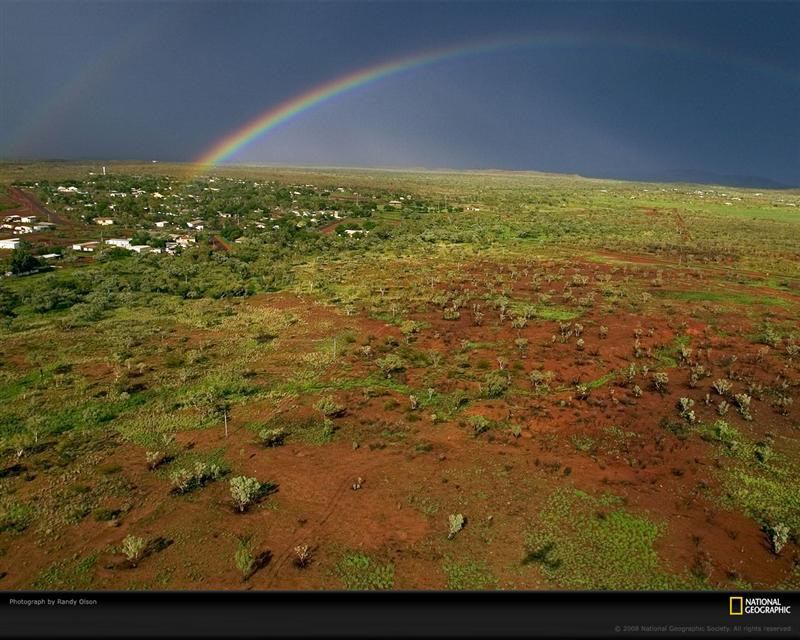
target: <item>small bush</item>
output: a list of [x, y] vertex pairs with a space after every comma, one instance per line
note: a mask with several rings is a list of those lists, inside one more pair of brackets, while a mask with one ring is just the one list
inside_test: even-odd
[[288, 434], [285, 428], [266, 428], [259, 431], [258, 434], [259, 439], [262, 445], [266, 447], [277, 447], [283, 445]]
[[464, 527], [466, 523], [465, 517], [461, 513], [449, 515], [448, 520], [449, 528], [448, 539], [453, 539]]
[[778, 555], [787, 543], [789, 538], [790, 529], [786, 524], [779, 523], [772, 526], [767, 527], [767, 532], [775, 554]]
[[651, 379], [651, 383], [654, 389], [658, 392], [662, 394], [666, 392], [669, 379], [666, 373], [660, 372], [653, 372]]
[[146, 451], [145, 454], [147, 466], [151, 470], [155, 469], [162, 464], [165, 458], [165, 453], [161, 451]]
[[473, 429], [473, 433], [476, 437], [481, 434], [490, 429], [491, 423], [488, 419], [483, 416], [479, 415], [474, 415], [469, 417], [469, 421]]
[[257, 500], [263, 488], [261, 483], [256, 478], [241, 476], [237, 476], [230, 479], [230, 490], [235, 506], [243, 513], [251, 504]]
[[234, 561], [235, 565], [242, 575], [242, 580], [245, 581], [250, 578], [257, 568], [256, 556], [252, 553], [250, 546], [250, 538], [239, 538], [236, 550], [234, 554]]
[[681, 397], [678, 402], [679, 415], [688, 422], [692, 424], [697, 421], [696, 416], [692, 408], [694, 405], [694, 400], [685, 397]]
[[487, 397], [494, 398], [502, 396], [506, 391], [510, 385], [509, 377], [499, 371], [493, 371], [486, 374], [484, 381], [484, 392]]
[[327, 418], [337, 417], [343, 415], [345, 411], [344, 407], [338, 404], [332, 396], [326, 396], [318, 401], [314, 407]]
[[312, 553], [309, 545], [304, 544], [294, 547], [294, 552], [295, 556], [294, 561], [295, 566], [299, 568], [305, 568], [310, 564], [312, 557]]
[[399, 373], [405, 369], [405, 365], [402, 359], [397, 354], [389, 354], [383, 358], [378, 359], [376, 362], [381, 372], [385, 374], [387, 378], [390, 378], [393, 373]]
[[120, 550], [129, 562], [131, 566], [136, 567], [141, 560], [143, 559], [146, 548], [146, 542], [143, 538], [132, 535], [128, 535], [123, 540]]
[[550, 388], [550, 384], [556, 375], [552, 371], [534, 370], [529, 374], [529, 378], [536, 391], [540, 393], [546, 393]]
[[712, 385], [712, 389], [719, 395], [725, 397], [730, 391], [733, 385], [726, 379], [716, 379]]
[[744, 419], [749, 421], [753, 419], [750, 410], [751, 396], [744, 393], [734, 395], [735, 401], [740, 414]]
[[92, 513], [94, 520], [98, 522], [108, 522], [120, 517], [121, 511], [117, 509], [101, 508], [96, 508]]
[[192, 469], [185, 468], [174, 471], [170, 474], [170, 480], [173, 486], [173, 490], [178, 493], [186, 493], [218, 479], [222, 476], [222, 468], [215, 464], [197, 461]]
[[720, 442], [726, 445], [730, 448], [735, 444], [738, 439], [739, 434], [734, 428], [730, 427], [726, 421], [722, 420], [717, 420], [712, 427], [712, 431], [715, 438]]

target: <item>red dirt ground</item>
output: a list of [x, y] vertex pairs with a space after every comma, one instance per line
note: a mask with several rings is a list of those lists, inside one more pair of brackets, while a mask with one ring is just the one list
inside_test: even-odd
[[[277, 491], [244, 515], [233, 511], [225, 479], [186, 496], [171, 495], [165, 473], [148, 471], [141, 446], [121, 442], [98, 454], [93, 466], [120, 466], [112, 475], [129, 483], [129, 495], [106, 506], [131, 508], [111, 525], [88, 518], [58, 530], [46, 547], [33, 535], [12, 538], [0, 533], [3, 589], [27, 586], [51, 563], [100, 551], [95, 577], [104, 587], [145, 585], [175, 588], [337, 588], [341, 585], [331, 570], [344, 550], [361, 550], [396, 565], [396, 588], [442, 588], [441, 559], [453, 551], [487, 558], [508, 587], [552, 587], [534, 572], [513, 571], [522, 553], [522, 532], [536, 517], [550, 489], [563, 483], [593, 493], [607, 490], [622, 497], [629, 510], [666, 524], [666, 534], [657, 542], [657, 551], [675, 573], [699, 566], [711, 583], [723, 585], [734, 578], [759, 587], [777, 584], [791, 573], [798, 558], [796, 546], [776, 557], [756, 521], [721, 507], [712, 497], [720, 492], [720, 453], [701, 439], [681, 437], [659, 425], [662, 415], [678, 421], [675, 405], [680, 397], [692, 397], [700, 420], [713, 422], [717, 413], [702, 400], [714, 378], [744, 376], [770, 385], [780, 370], [796, 389], [800, 379], [773, 351], [765, 355], [742, 335], [753, 328], [740, 314], [706, 314], [676, 300], [672, 312], [602, 314], [599, 301], [580, 316], [586, 347], [578, 352], [574, 337], [561, 344], [557, 322], [532, 319], [525, 328], [513, 329], [508, 321], [498, 324], [496, 311], [481, 299], [486, 318], [482, 326], [474, 326], [467, 302], [458, 321], [443, 320], [441, 309], [430, 303], [405, 317], [426, 325], [408, 345], [413, 350], [453, 356], [465, 340], [480, 344], [466, 356], [475, 380], [450, 378], [446, 372], [410, 366], [394, 379], [418, 389], [433, 385], [439, 394], [464, 389], [476, 394], [485, 371], [498, 369], [497, 356], [506, 357], [516, 391], [498, 399], [476, 399], [452, 419], [437, 423], [423, 410], [411, 412], [409, 397], [389, 389], [369, 398], [359, 389], [331, 392], [347, 412], [334, 420], [339, 431], [331, 443], [315, 445], [291, 438], [285, 446], [264, 449], [245, 425], [277, 414], [298, 418], [310, 415], [322, 393], [283, 398], [274, 406], [258, 401], [233, 406], [227, 439], [221, 426], [177, 434], [181, 449], [204, 453], [225, 447], [225, 458], [236, 472], [277, 483]], [[246, 304], [293, 312], [309, 326], [294, 325], [279, 339], [276, 353], [251, 363], [255, 381], [288, 374], [287, 363], [338, 331], [354, 329], [358, 335], [343, 361], [327, 371], [323, 379], [361, 378], [377, 370], [373, 360], [358, 355], [361, 345], [379, 350], [388, 338], [406, 342], [398, 328], [360, 313], [348, 317], [336, 308], [288, 294], [253, 296]], [[688, 385], [689, 366], [670, 368], [668, 390], [662, 395], [650, 389], [643, 375], [636, 378], [644, 393], [636, 398], [630, 386], [608, 381], [579, 400], [575, 388], [635, 362], [632, 353], [635, 328], [642, 327], [641, 348], [654, 354], [683, 334], [692, 337], [693, 358], [710, 372], [696, 390]], [[258, 550], [270, 552], [270, 561], [245, 584], [230, 562], [237, 535], [252, 535]], [[173, 542], [145, 559], [136, 569], [125, 568], [112, 550], [129, 533]], [[788, 439], [800, 417], [800, 402], [788, 416], [778, 416], [766, 401], [753, 400], [755, 416], [767, 416], [774, 440]], [[484, 273], [510, 272], [484, 261], [471, 266], [446, 288], [478, 297]], [[477, 414], [523, 426], [521, 438], [499, 429], [474, 438], [465, 419]], [[554, 371], [554, 394], [534, 395], [526, 378], [535, 368]], [[573, 260], [566, 273], [608, 274], [619, 283], [623, 273], [610, 266]], [[23, 500], [40, 493], [47, 475], [34, 471], [31, 479], [16, 479], [16, 496]], [[468, 513], [470, 525], [452, 542], [445, 541], [447, 513]], [[302, 543], [314, 548], [313, 563], [302, 571], [293, 564], [293, 548]], [[694, 274], [678, 267], [671, 271], [669, 289], [690, 290]], [[725, 419], [739, 430], [761, 438], [759, 423], [745, 422], [732, 407]], [[528, 277], [512, 282], [511, 298], [536, 297]], [[113, 375], [109, 365], [80, 371], [98, 385]], [[639, 271], [631, 285], [653, 292], [653, 272]], [[592, 453], [576, 450], [572, 437], [591, 437], [598, 445]], [[522, 336], [529, 341], [525, 356], [515, 353], [514, 340]], [[214, 330], [191, 333], [191, 341], [214, 340]], [[633, 435], [619, 442], [609, 435], [610, 426]], [[539, 291], [559, 293], [562, 287], [542, 282]], [[789, 311], [775, 307], [775, 320], [790, 320]], [[624, 256], [625, 261], [652, 264], [652, 259]], [[426, 514], [419, 504], [438, 505], [436, 513]], [[79, 481], [67, 469], [62, 483]], [[607, 338], [598, 337], [601, 324], [609, 325]], [[768, 291], [769, 295], [791, 298], [791, 294]], [[360, 477], [362, 488], [351, 488]]]

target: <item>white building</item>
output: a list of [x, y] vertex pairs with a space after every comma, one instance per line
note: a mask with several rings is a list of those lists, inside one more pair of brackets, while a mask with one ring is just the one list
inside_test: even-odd
[[17, 238], [9, 238], [5, 239], [0, 239], [0, 249], [9, 249], [13, 250], [18, 248], [20, 244], [20, 240]]
[[73, 244], [71, 248], [75, 251], [82, 252], [92, 252], [99, 246], [99, 242], [95, 241], [91, 241], [89, 242]]
[[158, 228], [164, 228], [168, 223], [168, 221], [161, 220], [163, 221], [159, 221], [155, 222], [155, 226]]
[[95, 218], [95, 223], [99, 225], [106, 226], [113, 225], [115, 221], [111, 218]]
[[116, 238], [113, 238], [106, 240], [106, 244], [121, 248], [127, 249], [131, 249], [130, 239]]
[[52, 223], [48, 222], [42, 222], [34, 225], [33, 230], [38, 232], [45, 231], [50, 231], [54, 229], [56, 225]]

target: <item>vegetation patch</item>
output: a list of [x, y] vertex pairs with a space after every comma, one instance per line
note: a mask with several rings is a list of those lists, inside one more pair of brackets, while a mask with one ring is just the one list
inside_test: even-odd
[[596, 497], [574, 489], [562, 489], [553, 493], [537, 518], [526, 531], [523, 564], [538, 567], [542, 574], [556, 586], [571, 589], [600, 590], [682, 589], [703, 587], [696, 580], [672, 574], [666, 570], [652, 545], [664, 532], [664, 526], [628, 512], [616, 496], [605, 494]]
[[382, 564], [362, 552], [352, 552], [344, 555], [335, 567], [334, 572], [347, 590], [387, 590], [392, 588], [394, 584], [395, 567], [392, 563]]
[[446, 556], [442, 564], [446, 580], [446, 588], [453, 590], [492, 590], [497, 588], [497, 580], [485, 562], [480, 560], [468, 559], [460, 561], [450, 556]]

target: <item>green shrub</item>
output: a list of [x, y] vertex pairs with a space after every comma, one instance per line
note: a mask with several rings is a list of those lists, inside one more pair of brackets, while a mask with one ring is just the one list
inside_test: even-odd
[[479, 435], [490, 429], [491, 423], [487, 418], [481, 415], [474, 415], [469, 417], [469, 421], [473, 429], [473, 435], [477, 437]]
[[529, 378], [537, 393], [546, 393], [550, 388], [550, 384], [556, 376], [552, 371], [538, 370], [534, 370], [529, 374]]
[[218, 479], [222, 476], [223, 470], [218, 464], [197, 461], [192, 469], [184, 468], [173, 471], [170, 475], [170, 480], [173, 486], [173, 490], [178, 493], [186, 493]]
[[456, 514], [450, 514], [448, 517], [448, 522], [449, 528], [448, 539], [453, 539], [464, 527], [466, 523], [465, 517], [460, 513]]
[[658, 392], [662, 394], [666, 392], [669, 379], [666, 373], [662, 372], [653, 372], [651, 379], [651, 383], [654, 389]]
[[266, 447], [275, 447], [283, 445], [288, 433], [284, 428], [278, 427], [280, 428], [266, 428], [259, 431], [258, 436], [262, 444]]
[[251, 504], [257, 500], [261, 493], [263, 488], [262, 484], [254, 477], [237, 476], [230, 479], [230, 490], [235, 506], [243, 513]]
[[332, 396], [325, 396], [316, 403], [315, 408], [327, 418], [337, 417], [343, 415], [345, 411], [344, 407], [338, 404]]
[[786, 525], [778, 522], [777, 524], [768, 526], [766, 529], [775, 554], [778, 555], [789, 540], [790, 528]]
[[716, 379], [712, 385], [712, 389], [719, 395], [724, 397], [731, 391], [732, 385], [728, 380], [724, 379]]
[[405, 364], [399, 356], [395, 354], [389, 354], [383, 358], [378, 359], [376, 363], [381, 371], [385, 374], [388, 379], [394, 373], [402, 372], [405, 368]]
[[132, 567], [136, 567], [143, 558], [146, 550], [146, 541], [142, 538], [130, 534], [124, 538], [120, 549]]
[[717, 420], [712, 427], [712, 433], [717, 440], [730, 448], [735, 445], [739, 438], [739, 433], [724, 420]]
[[257, 570], [257, 560], [250, 547], [250, 537], [239, 538], [234, 556], [234, 563], [237, 568], [242, 574], [242, 580], [245, 581]]
[[741, 416], [746, 420], [750, 421], [753, 419], [750, 410], [751, 396], [744, 393], [734, 395], [734, 401], [736, 402], [737, 408]]
[[694, 400], [686, 397], [681, 397], [678, 402], [678, 409], [681, 417], [691, 424], [695, 423], [697, 419], [692, 407], [694, 406]]
[[487, 373], [484, 379], [484, 394], [490, 398], [495, 398], [504, 395], [510, 385], [510, 381], [508, 375], [498, 371], [493, 371], [488, 373]]

